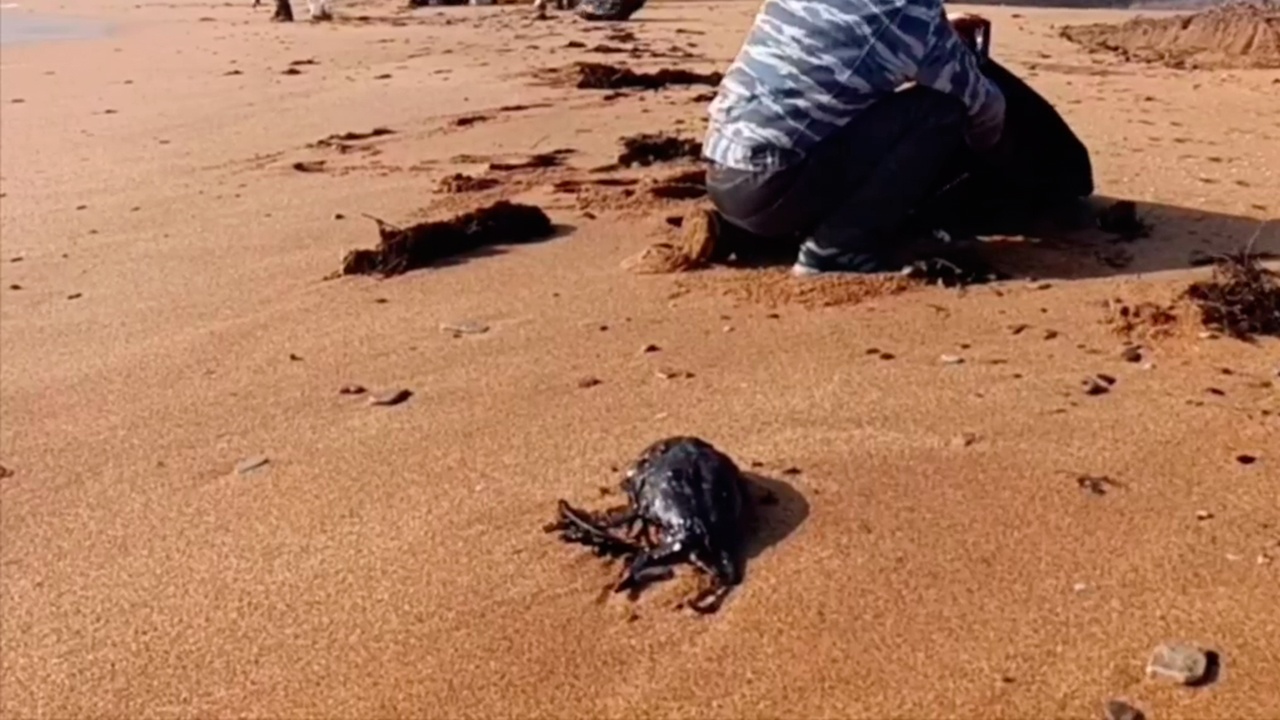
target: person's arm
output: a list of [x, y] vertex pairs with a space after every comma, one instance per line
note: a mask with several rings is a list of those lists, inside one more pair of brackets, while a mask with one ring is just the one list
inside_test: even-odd
[[916, 83], [954, 96], [961, 100], [968, 110], [970, 122], [967, 134], [970, 145], [979, 151], [991, 148], [998, 142], [1003, 130], [1005, 110], [1005, 98], [999, 89], [982, 74], [977, 56], [961, 39], [942, 12], [938, 12], [931, 35], [931, 41], [920, 64], [916, 79]]

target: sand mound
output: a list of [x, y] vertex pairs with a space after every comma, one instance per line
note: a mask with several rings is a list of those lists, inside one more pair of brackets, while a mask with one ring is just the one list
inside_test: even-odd
[[1127, 60], [1156, 63], [1179, 69], [1280, 68], [1280, 2], [1274, 0], [1249, 3], [1235, 3], [1188, 15], [1163, 18], [1136, 18], [1120, 24], [1095, 24], [1065, 27], [1061, 32], [1063, 37], [1092, 51], [1116, 53]]
[[688, 213], [682, 220], [680, 233], [677, 243], [660, 242], [645, 248], [642, 252], [623, 261], [622, 268], [637, 274], [667, 274], [687, 271], [705, 267], [710, 261], [715, 251], [716, 241], [713, 216], [709, 210], [698, 209]]
[[785, 306], [798, 306], [810, 309], [854, 305], [874, 299], [898, 294], [922, 286], [919, 282], [898, 274], [859, 276], [855, 275], [808, 278], [794, 278], [786, 269], [762, 269], [741, 271], [723, 275], [716, 274], [701, 278], [690, 277], [679, 281], [678, 286], [682, 291], [710, 290], [741, 304], [759, 305], [770, 308]]

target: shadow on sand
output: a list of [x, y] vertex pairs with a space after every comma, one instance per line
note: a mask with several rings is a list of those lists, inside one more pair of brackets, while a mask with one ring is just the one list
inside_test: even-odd
[[[1130, 238], [1101, 229], [1098, 222], [1101, 211], [1115, 204], [1118, 199], [1097, 195], [1030, 222], [997, 220], [968, 229], [981, 240], [971, 250], [987, 264], [1012, 278], [1069, 279], [1101, 278], [1176, 270], [1206, 265], [1213, 256], [1233, 252], [1252, 244], [1253, 251], [1264, 256], [1280, 256], [1280, 218], [1266, 220], [1156, 203], [1135, 202], [1138, 218], [1150, 227], [1143, 237]], [[753, 239], [734, 243], [738, 255], [725, 264], [742, 267], [788, 266], [795, 261], [795, 246]], [[949, 255], [947, 247], [927, 240], [902, 251], [903, 258]]]
[[743, 473], [751, 502], [751, 511], [744, 555], [746, 560], [753, 559], [771, 547], [781, 542], [794, 532], [807, 518], [811, 509], [806, 498], [787, 482], [752, 473]]

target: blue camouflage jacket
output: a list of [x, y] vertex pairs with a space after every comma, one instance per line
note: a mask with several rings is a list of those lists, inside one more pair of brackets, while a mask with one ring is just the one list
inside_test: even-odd
[[970, 142], [981, 147], [996, 141], [1003, 125], [1004, 97], [980, 72], [976, 55], [964, 44], [947, 21], [941, 0], [765, 0], [740, 52], [726, 74], [709, 109], [710, 121], [702, 155], [718, 165], [750, 171], [788, 165], [878, 100], [910, 81], [959, 97], [970, 113]]

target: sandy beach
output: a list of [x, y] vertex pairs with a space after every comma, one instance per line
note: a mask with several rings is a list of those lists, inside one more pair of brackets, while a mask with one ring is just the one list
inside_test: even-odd
[[[1189, 311], [1166, 327], [1121, 327], [1121, 307], [1173, 302], [1190, 281], [1209, 276], [1192, 258], [1242, 247], [1280, 253], [1280, 69], [1181, 70], [1089, 53], [1058, 36], [1063, 24], [1123, 21], [1124, 12], [976, 7], [996, 24], [994, 55], [1051, 100], [1091, 150], [1099, 197], [1135, 200], [1151, 236], [1124, 244], [1024, 237], [1001, 244], [1013, 280], [958, 289], [792, 281], [781, 267], [639, 276], [622, 267], [700, 201], [653, 197], [648, 188], [685, 164], [606, 171], [625, 135], [663, 130], [701, 139], [710, 86], [613, 93], [572, 87], [562, 70], [581, 60], [715, 72], [732, 60], [758, 4], [742, 1], [653, 0], [631, 23], [593, 26], [562, 12], [541, 23], [524, 7], [401, 8], [399, 3], [338, 0], [335, 23], [269, 23], [271, 7], [238, 3], [88, 1], [16, 8], [112, 26], [101, 38], [4, 46], [0, 57], [0, 714], [6, 718], [1099, 718], [1106, 700], [1125, 699], [1154, 720], [1275, 720], [1280, 707], [1280, 342], [1209, 335]], [[634, 601], [602, 594], [619, 569], [541, 532], [559, 498], [594, 506], [644, 445], [672, 433], [702, 436], [768, 482], [778, 499], [746, 565], [746, 579], [716, 616], [676, 610], [684, 583], [661, 583]], [[391, 278], [333, 276], [348, 251], [378, 242], [373, 216], [404, 225], [505, 199], [541, 206], [558, 228], [549, 241], [485, 252]], [[1214, 651], [1221, 665], [1208, 685], [1191, 689], [1144, 677], [1153, 647], [1176, 640]], [[414, 393], [391, 408], [338, 392], [348, 384]], [[441, 180], [458, 172], [492, 180], [475, 192], [442, 192]], [[559, 166], [519, 167], [529, 156], [558, 150]], [[1081, 393], [1082, 377], [1112, 378], [1103, 394]], [[316, 141], [377, 128], [393, 131], [365, 139]], [[1092, 492], [1082, 476], [1115, 481]]]

